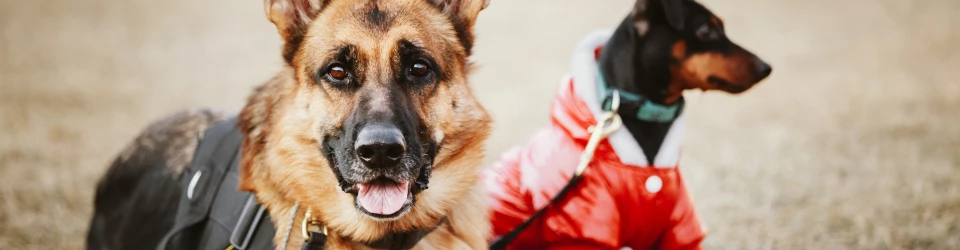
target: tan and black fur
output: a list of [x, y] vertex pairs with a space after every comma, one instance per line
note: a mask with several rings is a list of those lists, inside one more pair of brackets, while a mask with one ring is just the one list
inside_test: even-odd
[[[490, 118], [472, 94], [467, 82], [473, 37], [472, 30], [477, 14], [489, 4], [489, 0], [265, 0], [266, 15], [276, 26], [284, 41], [283, 56], [288, 64], [281, 72], [254, 91], [239, 116], [238, 126], [245, 135], [241, 149], [240, 190], [253, 192], [274, 218], [290, 218], [294, 203], [300, 203], [295, 219], [299, 224], [308, 208], [316, 221], [329, 230], [328, 249], [367, 248], [363, 243], [378, 239], [389, 233], [435, 227], [445, 217], [445, 221], [416, 246], [422, 249], [485, 249], [489, 228], [478, 175], [483, 154], [483, 143], [489, 132]], [[194, 140], [197, 133], [224, 116], [205, 111], [179, 114], [151, 126], [110, 168], [98, 186], [96, 210], [87, 246], [99, 249], [119, 249], [154, 241], [167, 230], [180, 192], [181, 169], [189, 162], [195, 142], [179, 143]], [[378, 217], [362, 211], [356, 203], [354, 184], [377, 178], [416, 181], [410, 205], [396, 215]], [[357, 135], [371, 124], [385, 124], [402, 133], [404, 150], [398, 165], [388, 168], [373, 168], [358, 162]], [[147, 197], [162, 197], [174, 205], [167, 207], [149, 207], [124, 201]], [[275, 243], [296, 250], [303, 241], [299, 227], [294, 227], [289, 242], [282, 242], [282, 232], [275, 237]], [[148, 229], [123, 226], [131, 216], [157, 218]], [[143, 186], [144, 190], [120, 191], [118, 186]], [[288, 231], [285, 221], [275, 223], [278, 232]], [[144, 176], [153, 176], [152, 183], [143, 183]]]

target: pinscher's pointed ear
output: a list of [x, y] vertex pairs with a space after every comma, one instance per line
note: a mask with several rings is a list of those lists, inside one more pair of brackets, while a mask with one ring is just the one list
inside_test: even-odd
[[680, 30], [684, 29], [685, 25], [686, 16], [686, 12], [683, 6], [683, 1], [689, 1], [687, 0], [659, 0], [665, 16], [669, 24], [675, 29]]
[[291, 62], [294, 54], [299, 47], [308, 26], [329, 0], [264, 0], [265, 13], [268, 19], [275, 24], [280, 34], [284, 41], [283, 55], [287, 62]]
[[[688, 0], [637, 0], [632, 14], [637, 24], [638, 28], [647, 24], [653, 16], [662, 16], [673, 29], [680, 30], [685, 28], [686, 12], [683, 5], [685, 1], [690, 1]], [[644, 30], [640, 30], [642, 35]]]
[[473, 28], [477, 17], [481, 11], [489, 6], [491, 0], [426, 0], [438, 8], [442, 12], [448, 15], [453, 24], [459, 39], [466, 50], [468, 55], [470, 54], [473, 46], [474, 37], [473, 32]]

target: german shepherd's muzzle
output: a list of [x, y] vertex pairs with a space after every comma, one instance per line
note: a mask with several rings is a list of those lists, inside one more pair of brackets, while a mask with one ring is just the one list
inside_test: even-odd
[[355, 106], [356, 111], [345, 120], [343, 130], [326, 136], [323, 140], [323, 151], [343, 190], [356, 196], [356, 205], [359, 210], [375, 218], [394, 218], [409, 210], [414, 201], [415, 195], [428, 187], [429, 177], [438, 144], [427, 135], [427, 129], [422, 124], [406, 96], [392, 93], [403, 93], [401, 89], [359, 89], [362, 94]]

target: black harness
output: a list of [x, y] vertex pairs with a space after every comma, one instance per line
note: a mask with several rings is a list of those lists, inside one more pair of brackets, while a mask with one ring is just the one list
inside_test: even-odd
[[[157, 250], [177, 249], [182, 250], [217, 249], [258, 250], [275, 249], [273, 239], [276, 233], [273, 222], [265, 207], [258, 202], [254, 194], [237, 190], [239, 179], [240, 146], [244, 136], [236, 126], [236, 116], [213, 126], [202, 133], [192, 161], [181, 184], [183, 188], [173, 228], [164, 237], [158, 245]], [[367, 243], [367, 246], [380, 249], [409, 249], [437, 227], [415, 231], [390, 234], [378, 241]], [[300, 249], [323, 250], [327, 236], [318, 232], [309, 232], [309, 237]], [[289, 237], [302, 237], [296, 234]]]

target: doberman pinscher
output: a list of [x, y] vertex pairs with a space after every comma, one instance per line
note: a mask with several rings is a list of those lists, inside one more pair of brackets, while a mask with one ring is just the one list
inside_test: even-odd
[[718, 90], [730, 93], [742, 93], [769, 75], [772, 67], [726, 37], [723, 21], [702, 5], [691, 0], [638, 0], [631, 12], [613, 32], [603, 31], [588, 35], [575, 50], [571, 77], [560, 87], [551, 110], [552, 123], [535, 134], [527, 145], [508, 151], [487, 173], [490, 216], [495, 238], [490, 249], [551, 249], [555, 247], [583, 249], [617, 249], [623, 247], [638, 249], [697, 249], [705, 235], [678, 167], [684, 120], [682, 113], [684, 104], [683, 91], [689, 89]]
[[[647, 100], [647, 105], [668, 106], [682, 106], [682, 91], [690, 89], [719, 90], [731, 93], [742, 93], [769, 75], [772, 70], [771, 66], [753, 54], [731, 41], [725, 34], [723, 21], [702, 5], [691, 0], [678, 0], [646, 1], [642, 0], [637, 2], [631, 15], [625, 19], [615, 31], [600, 55], [599, 66], [603, 75], [610, 87], [619, 89], [621, 93], [633, 93]], [[640, 145], [648, 159], [654, 159], [672, 122], [635, 116], [645, 103], [624, 101], [620, 108], [620, 114], [626, 127]]]

